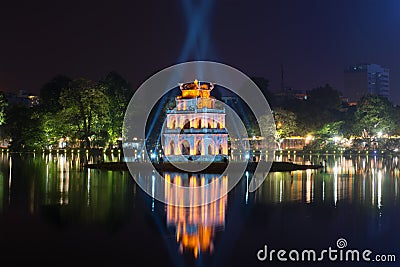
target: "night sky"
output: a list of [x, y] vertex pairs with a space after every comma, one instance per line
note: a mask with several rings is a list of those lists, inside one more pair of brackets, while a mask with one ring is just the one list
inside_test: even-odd
[[0, 90], [9, 91], [26, 90], [37, 94], [41, 86], [57, 74], [64, 74], [73, 78], [83, 77], [98, 80], [111, 71], [117, 71], [131, 83], [133, 87], [137, 87], [153, 74], [166, 67], [189, 60], [210, 60], [225, 63], [242, 71], [249, 76], [261, 76], [270, 80], [270, 90], [277, 90], [280, 86], [281, 63], [284, 67], [286, 85], [296, 89], [309, 89], [329, 83], [339, 90], [343, 89], [343, 70], [350, 64], [366, 62], [379, 64], [390, 69], [391, 91], [393, 101], [400, 104], [400, 0], [383, 0], [289, 1], [186, 0], [170, 1], [124, 1], [116, 0], [107, 2], [97, 1], [17, 1], [3, 1], [0, 10]]

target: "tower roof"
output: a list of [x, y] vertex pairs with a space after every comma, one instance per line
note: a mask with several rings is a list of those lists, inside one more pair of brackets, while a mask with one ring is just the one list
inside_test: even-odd
[[181, 90], [212, 90], [214, 87], [213, 83], [209, 82], [201, 82], [196, 79], [192, 82], [182, 83], [179, 84]]
[[182, 92], [182, 95], [177, 98], [183, 99], [194, 98], [200, 97], [203, 98], [210, 98], [210, 92], [214, 87], [213, 83], [209, 82], [201, 82], [196, 79], [193, 82], [181, 83], [179, 85]]

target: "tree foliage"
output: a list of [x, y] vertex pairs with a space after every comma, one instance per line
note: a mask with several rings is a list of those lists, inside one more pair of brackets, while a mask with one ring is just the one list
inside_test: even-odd
[[330, 138], [336, 135], [340, 135], [342, 132], [342, 126], [344, 123], [344, 121], [336, 121], [325, 124], [320, 130], [319, 129], [316, 133], [316, 136], [320, 138]]
[[[40, 97], [41, 105], [37, 107], [26, 107], [15, 105], [8, 106], [4, 95], [0, 93], [0, 121], [3, 136], [11, 138], [12, 149], [32, 149], [44, 147], [50, 148], [58, 145], [60, 138], [69, 138], [71, 146], [76, 140], [83, 146], [87, 147], [100, 146], [114, 146], [122, 135], [123, 122], [127, 106], [133, 94], [131, 86], [122, 76], [115, 72], [111, 72], [98, 82], [85, 79], [72, 79], [59, 74], [41, 88]], [[296, 94], [272, 95], [268, 90], [268, 79], [253, 76], [252, 81], [258, 86], [273, 108], [273, 117], [269, 115], [262, 116], [258, 122], [249, 106], [240, 98], [230, 103], [230, 107], [237, 113], [245, 126], [247, 133], [250, 137], [260, 135], [260, 129], [265, 134], [280, 139], [293, 135], [305, 135], [311, 133], [320, 138], [321, 143], [315, 142], [317, 149], [331, 144], [324, 141], [336, 135], [357, 136], [366, 133], [370, 136], [377, 136], [379, 131], [385, 134], [400, 134], [400, 124], [396, 123], [400, 120], [400, 107], [395, 107], [385, 98], [374, 95], [367, 95], [360, 100], [357, 106], [345, 106], [341, 101], [339, 92], [327, 84], [307, 92], [308, 97], [299, 99]], [[151, 111], [148, 122], [163, 121], [170, 103], [174, 99], [174, 95], [168, 95]], [[162, 124], [148, 123], [145, 130], [148, 135], [152, 129], [147, 145], [154, 147], [158, 142]], [[248, 85], [244, 84], [240, 89], [245, 91]], [[227, 93], [220, 89], [220, 97]], [[213, 92], [218, 94], [218, 85]], [[135, 109], [140, 110], [141, 102]]]
[[341, 103], [339, 92], [331, 87], [329, 84], [324, 85], [326, 86], [316, 88], [310, 91], [308, 100], [310, 105], [318, 107], [320, 109], [329, 111], [336, 110], [340, 107]]
[[12, 149], [21, 150], [39, 148], [50, 148], [57, 147], [60, 139], [64, 138], [68, 145], [74, 145], [78, 142], [83, 147], [115, 145], [117, 140], [122, 134], [122, 126], [126, 108], [132, 96], [133, 91], [129, 83], [116, 72], [111, 72], [98, 82], [81, 78], [72, 80], [64, 75], [58, 75], [44, 85], [40, 91], [40, 106], [26, 107], [15, 104], [8, 107], [4, 95], [0, 94], [0, 125], [6, 122], [2, 129], [2, 134], [5, 138], [9, 137], [12, 141]]
[[7, 101], [3, 93], [0, 93], [0, 126], [4, 124], [6, 121], [6, 109], [8, 105]]
[[262, 77], [252, 77], [251, 79], [257, 86], [261, 91], [264, 96], [269, 103], [272, 103], [274, 100], [273, 94], [268, 90], [269, 85], [269, 81], [266, 79]]
[[110, 143], [112, 144], [116, 142], [118, 138], [122, 137], [122, 131], [124, 116], [127, 106], [132, 96], [133, 92], [130, 84], [125, 80], [116, 72], [110, 72], [100, 83], [103, 88], [104, 86], [104, 93], [108, 96], [109, 102], [109, 111], [110, 123], [108, 131], [109, 138]]
[[276, 125], [277, 134], [278, 138], [284, 138], [293, 135], [297, 133], [297, 127], [296, 116], [294, 112], [278, 108], [273, 111], [273, 113]]
[[40, 95], [41, 107], [45, 112], [49, 112], [53, 113], [57, 112], [62, 109], [62, 107], [59, 101], [60, 96], [63, 89], [67, 88], [71, 80], [69, 77], [62, 75], [58, 75], [44, 85], [43, 86], [40, 91]]
[[288, 97], [277, 106], [290, 111], [296, 114], [296, 130], [299, 135], [304, 135], [310, 133], [314, 133], [320, 129], [326, 124], [335, 121], [342, 120], [343, 115], [340, 110], [341, 102], [339, 93], [328, 84], [324, 86], [316, 88], [308, 92], [308, 96], [307, 99], [298, 99], [294, 97]]
[[62, 107], [61, 114], [64, 119], [63, 123], [67, 124], [69, 130], [67, 134], [80, 140], [84, 141], [85, 147], [90, 147], [93, 139], [104, 145], [105, 140], [108, 138], [108, 134], [107, 130], [110, 124], [110, 98], [106, 95], [104, 86], [101, 85], [89, 80], [83, 79], [76, 79], [71, 82], [68, 87], [62, 91], [60, 98], [60, 103]]
[[43, 135], [40, 129], [40, 119], [37, 111], [31, 108], [26, 107], [19, 105], [9, 106], [9, 108], [7, 111], [7, 124], [5, 128], [6, 136], [8, 136], [11, 141], [11, 149], [16, 151], [26, 149], [33, 149], [40, 148], [44, 144], [44, 140]]
[[364, 130], [370, 135], [375, 135], [379, 132], [388, 134], [392, 134], [396, 129], [396, 124], [394, 119], [394, 115], [396, 112], [392, 104], [385, 98], [375, 95], [367, 95], [362, 98], [359, 102], [356, 110], [354, 116], [353, 133], [360, 136]]
[[264, 114], [266, 115], [262, 115], [259, 120], [259, 126], [260, 130], [265, 134], [263, 135], [275, 137], [277, 136], [276, 126], [274, 118], [269, 114]]

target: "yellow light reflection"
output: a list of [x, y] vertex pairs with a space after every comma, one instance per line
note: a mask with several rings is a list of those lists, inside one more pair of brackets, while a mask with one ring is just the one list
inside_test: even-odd
[[198, 203], [212, 198], [216, 198], [217, 194], [224, 196], [217, 200], [206, 205], [187, 207], [168, 205], [166, 209], [167, 213], [167, 225], [176, 227], [176, 238], [181, 253], [192, 253], [194, 258], [198, 257], [200, 253], [212, 253], [214, 249], [214, 242], [216, 227], [224, 227], [225, 223], [225, 212], [227, 204], [227, 196], [228, 180], [226, 175], [220, 178], [217, 175], [203, 174], [199, 177], [192, 175], [184, 178], [180, 175], [176, 174], [163, 174], [167, 181], [172, 181], [165, 184], [165, 194], [167, 199], [177, 197], [181, 200], [181, 204], [183, 204], [184, 192], [182, 189], [176, 189], [172, 187], [172, 184], [180, 185], [184, 184], [188, 186], [192, 189], [209, 184], [212, 188], [210, 191], [202, 189], [199, 194], [194, 190], [189, 190], [189, 195], [191, 203]]

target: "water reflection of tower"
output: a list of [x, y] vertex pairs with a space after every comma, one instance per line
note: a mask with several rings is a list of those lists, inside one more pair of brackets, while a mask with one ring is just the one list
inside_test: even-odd
[[205, 185], [209, 183], [213, 184], [211, 190], [201, 190], [200, 195], [193, 192], [189, 193], [194, 203], [198, 201], [204, 201], [208, 199], [214, 199], [219, 195], [223, 195], [219, 199], [206, 205], [191, 207], [186, 207], [167, 205], [166, 211], [167, 215], [167, 227], [171, 226], [175, 228], [175, 236], [178, 243], [180, 252], [182, 253], [187, 252], [192, 253], [196, 259], [200, 253], [212, 253], [214, 249], [214, 240], [216, 232], [223, 229], [225, 224], [225, 213], [227, 202], [227, 191], [228, 181], [227, 176], [220, 177], [214, 174], [188, 174], [166, 173], [164, 176], [167, 181], [165, 188], [166, 198], [168, 200], [173, 198], [180, 199], [184, 198], [182, 190], [172, 188], [171, 183], [192, 188]]

